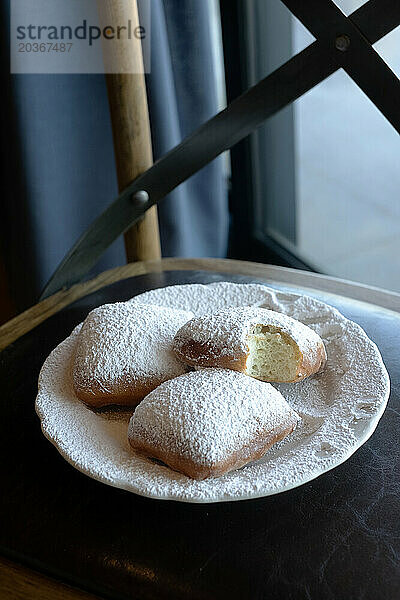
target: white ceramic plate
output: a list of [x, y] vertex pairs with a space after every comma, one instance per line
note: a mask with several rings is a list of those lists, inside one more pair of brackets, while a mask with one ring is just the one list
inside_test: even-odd
[[226, 306], [258, 305], [283, 312], [300, 320], [316, 330], [325, 342], [328, 356], [327, 366], [323, 373], [296, 384], [279, 384], [275, 385], [302, 418], [301, 424], [294, 433], [268, 451], [262, 459], [216, 479], [194, 481], [158, 463], [135, 455], [127, 443], [128, 412], [93, 412], [74, 396], [71, 381], [71, 365], [79, 326], [47, 357], [40, 374], [36, 410], [40, 418], [43, 432], [68, 462], [81, 471], [99, 481], [148, 497], [200, 503], [255, 498], [278, 493], [293, 488], [313, 479], [343, 462], [372, 435], [385, 408], [389, 394], [389, 378], [377, 347], [357, 324], [348, 320], [332, 307], [309, 297], [275, 291], [262, 285], [219, 282], [207, 285], [180, 285], [149, 291], [131, 300], [192, 310], [197, 315], [215, 311]]

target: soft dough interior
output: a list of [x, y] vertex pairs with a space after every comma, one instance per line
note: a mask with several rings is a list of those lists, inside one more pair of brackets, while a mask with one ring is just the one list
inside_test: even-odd
[[262, 325], [256, 325], [247, 337], [247, 343], [249, 350], [246, 366], [246, 374], [255, 378], [266, 381], [286, 382], [295, 380], [296, 378], [299, 361], [301, 360], [301, 354], [295, 342], [288, 336], [284, 334], [274, 327]]

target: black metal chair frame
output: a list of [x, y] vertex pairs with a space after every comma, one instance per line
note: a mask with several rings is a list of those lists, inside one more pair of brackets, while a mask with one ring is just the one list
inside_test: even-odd
[[317, 39], [313, 43], [233, 101], [229, 106], [204, 124], [143, 174], [132, 182], [91, 226], [67, 255], [42, 293], [43, 298], [82, 279], [97, 261], [104, 250], [124, 231], [173, 189], [218, 155], [244, 138], [263, 122], [342, 67], [400, 134], [400, 80], [375, 50], [372, 45], [400, 24], [400, 0], [370, 0], [347, 17], [332, 0], [281, 0], [287, 7]]

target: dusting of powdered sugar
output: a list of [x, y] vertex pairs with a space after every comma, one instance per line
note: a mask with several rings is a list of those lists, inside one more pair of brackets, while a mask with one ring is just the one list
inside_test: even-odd
[[146, 379], [152, 379], [160, 382], [183, 373], [187, 370], [172, 352], [172, 341], [177, 330], [193, 316], [192, 312], [174, 309], [167, 307], [128, 302], [119, 302], [101, 306], [91, 311], [85, 320], [79, 334], [75, 359], [75, 382], [79, 382], [79, 387], [89, 390], [94, 386], [111, 394], [115, 386], [121, 385], [129, 387]]
[[208, 285], [189, 285], [168, 287], [151, 291], [134, 298], [131, 302], [161, 305], [191, 311], [197, 316], [236, 306], [258, 306], [279, 311], [303, 322], [320, 335], [326, 347], [328, 358], [324, 371], [303, 381], [292, 384], [274, 384], [302, 419], [295, 432], [271, 448], [262, 459], [214, 479], [195, 481], [160, 464], [136, 455], [127, 442], [128, 419], [122, 414], [121, 419], [109, 419], [109, 414], [95, 413], [79, 401], [73, 393], [71, 368], [79, 327], [49, 355], [43, 366], [40, 376], [36, 408], [41, 420], [43, 432], [69, 462], [84, 473], [106, 483], [149, 497], [194, 502], [212, 502], [260, 497], [286, 490], [310, 480], [347, 459], [373, 432], [385, 407], [389, 393], [389, 380], [378, 349], [359, 326], [343, 317], [337, 310], [321, 302], [305, 296], [278, 292], [262, 285], [219, 282]]
[[[278, 328], [283, 332], [289, 335], [295, 342], [303, 355], [309, 357], [311, 363], [315, 363], [320, 347], [321, 339], [316, 332], [299, 321], [280, 312], [258, 307], [241, 307], [237, 308], [228, 308], [209, 314], [194, 318], [183, 325], [175, 335], [174, 346], [178, 351], [191, 340], [207, 346], [207, 356], [213, 352], [219, 357], [224, 355], [233, 356], [240, 356], [248, 353], [247, 338], [255, 325], [266, 325]], [[204, 357], [199, 355], [199, 365]], [[191, 356], [191, 360], [196, 364], [196, 359]]]
[[243, 451], [265, 432], [294, 428], [300, 419], [277, 390], [270, 384], [256, 380], [236, 371], [221, 369], [204, 369], [190, 372], [163, 383], [146, 397], [135, 410], [129, 425], [128, 437], [137, 442], [142, 442], [165, 452], [176, 454], [198, 465], [204, 465], [208, 467], [227, 462], [235, 453]]

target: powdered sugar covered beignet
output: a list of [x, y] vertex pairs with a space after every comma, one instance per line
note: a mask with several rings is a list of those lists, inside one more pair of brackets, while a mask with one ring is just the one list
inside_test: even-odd
[[139, 454], [158, 459], [173, 469], [198, 480], [221, 475], [262, 457], [273, 444], [292, 432], [300, 418], [290, 407], [279, 392], [271, 385], [234, 371], [222, 369], [203, 369], [187, 373], [162, 384], [147, 396], [136, 409], [129, 423], [128, 438], [131, 445]]
[[227, 368], [239, 371], [263, 381], [274, 382], [296, 382], [321, 370], [326, 363], [326, 353], [324, 345], [319, 335], [310, 328], [295, 319], [278, 312], [256, 307], [240, 307], [220, 311], [213, 314], [192, 319], [183, 326], [176, 334], [173, 345], [176, 356], [189, 365], [197, 367], [214, 367]]
[[164, 307], [128, 302], [102, 305], [91, 311], [85, 320], [78, 336], [73, 372], [74, 391], [78, 398], [93, 407], [100, 407], [114, 404], [134, 407], [147, 394], [161, 383], [187, 371], [187, 367], [172, 352], [172, 340], [177, 330], [189, 319], [193, 317], [193, 313]]

